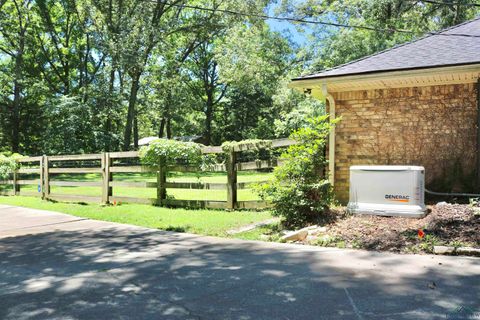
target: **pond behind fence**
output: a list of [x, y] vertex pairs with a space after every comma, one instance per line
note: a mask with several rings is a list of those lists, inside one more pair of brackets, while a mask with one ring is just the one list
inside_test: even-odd
[[[264, 160], [244, 161], [243, 153], [253, 154], [259, 151], [256, 145], [239, 145], [226, 152], [219, 146], [204, 147], [202, 152], [206, 154], [215, 154], [223, 158], [222, 163], [210, 166], [207, 170], [199, 172], [197, 168], [183, 165], [168, 166], [145, 166], [141, 164], [138, 151], [118, 152], [109, 152], [94, 154], [28, 157], [20, 159], [20, 168], [13, 173], [10, 180], [0, 182], [0, 195], [9, 195], [34, 196], [49, 200], [72, 202], [101, 203], [137, 203], [171, 207], [205, 208], [216, 209], [261, 209], [269, 207], [269, 203], [255, 197], [251, 188], [256, 184], [268, 181], [271, 177], [271, 170], [282, 163], [281, 159], [271, 156]], [[271, 140], [269, 148], [273, 150], [290, 146], [297, 142], [289, 139]], [[208, 192], [212, 195], [210, 197], [202, 196]]]

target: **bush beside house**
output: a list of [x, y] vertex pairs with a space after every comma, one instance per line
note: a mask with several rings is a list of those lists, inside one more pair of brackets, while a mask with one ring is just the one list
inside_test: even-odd
[[325, 169], [328, 163], [325, 157], [325, 147], [328, 136], [334, 123], [330, 123], [327, 115], [310, 119], [308, 127], [297, 130], [290, 136], [300, 144], [290, 146], [282, 156], [284, 162], [282, 166], [275, 168], [273, 182], [260, 185], [256, 188], [262, 198], [271, 200], [273, 204], [273, 214], [284, 218], [284, 225], [289, 226], [301, 226], [310, 222], [318, 222], [333, 201], [333, 189], [325, 174]]

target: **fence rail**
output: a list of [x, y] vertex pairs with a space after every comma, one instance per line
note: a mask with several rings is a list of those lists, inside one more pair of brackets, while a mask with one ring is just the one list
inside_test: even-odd
[[[139, 159], [139, 151], [101, 153], [97, 154], [71, 155], [29, 157], [18, 160], [21, 167], [12, 174], [12, 180], [0, 181], [0, 186], [11, 185], [12, 191], [7, 191], [0, 189], [0, 195], [21, 195], [36, 196], [57, 201], [110, 203], [117, 202], [152, 204], [161, 206], [224, 209], [260, 209], [270, 206], [267, 202], [258, 200], [250, 201], [238, 201], [238, 190], [251, 188], [255, 184], [267, 181], [243, 182], [237, 182], [238, 171], [260, 170], [273, 168], [282, 164], [281, 160], [268, 160], [244, 162], [237, 162], [238, 153], [258, 148], [258, 146], [240, 145], [229, 151], [224, 151], [220, 146], [209, 146], [202, 149], [202, 153], [222, 154], [226, 155], [226, 163], [211, 166], [205, 171], [216, 172], [226, 172], [227, 178], [227, 183], [185, 182], [171, 182], [166, 180], [167, 171], [184, 172], [197, 172], [195, 168], [187, 166], [167, 166], [118, 165], [118, 160]], [[169, 199], [166, 194], [167, 189], [226, 190], [227, 196], [225, 201]], [[115, 187], [138, 188], [149, 188], [157, 190], [155, 198], [144, 198], [112, 195]], [[96, 196], [62, 194], [51, 191], [51, 187], [96, 187], [101, 189]], [[113, 181], [113, 176], [118, 173], [156, 173], [156, 182], [146, 181]], [[51, 180], [52, 175], [59, 174], [96, 174], [100, 176], [97, 181], [81, 181]], [[273, 148], [286, 147], [297, 143], [289, 139], [272, 140], [266, 147]], [[38, 192], [24, 191], [20, 190], [23, 185], [38, 185]], [[78, 165], [83, 161], [89, 161], [88, 166]], [[28, 179], [19, 179], [22, 175], [29, 175]], [[32, 175], [38, 176], [32, 179]]]

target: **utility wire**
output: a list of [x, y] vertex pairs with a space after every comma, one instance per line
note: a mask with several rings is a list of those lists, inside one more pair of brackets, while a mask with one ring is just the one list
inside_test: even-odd
[[[159, 1], [167, 5], [175, 7], [192, 9], [209, 12], [218, 12], [245, 17], [249, 17], [281, 21], [285, 21], [297, 23], [315, 24], [320, 25], [324, 25], [347, 28], [353, 28], [369, 30], [374, 31], [391, 31], [407, 33], [413, 33], [412, 31], [399, 29], [394, 29], [388, 28], [382, 29], [368, 26], [354, 25], [350, 25], [332, 22], [328, 22], [312, 20], [300, 18], [286, 17], [272, 16], [263, 14], [247, 13], [235, 11], [227, 9], [216, 9], [198, 6], [194, 5], [180, 4], [175, 4], [167, 2]], [[151, 0], [151, 2], [156, 2], [155, 0]]]
[[431, 0], [410, 0], [413, 2], [422, 2], [431, 4], [435, 4], [447, 6], [455, 5], [456, 6], [465, 6], [476, 7], [480, 7], [480, 3], [470, 3], [452, 2], [446, 2]]
[[[239, 16], [257, 18], [268, 20], [286, 21], [295, 23], [299, 23], [332, 26], [342, 28], [359, 29], [382, 32], [393, 32], [409, 34], [417, 34], [414, 31], [394, 28], [378, 28], [369, 26], [345, 24], [333, 22], [320, 21], [300, 18], [286, 17], [272, 16], [264, 14], [246, 13], [227, 9], [211, 8], [194, 5], [172, 3], [164, 1], [159, 1], [162, 3], [174, 7], [191, 9], [208, 12], [219, 12]], [[477, 35], [458, 33], [427, 32], [426, 34], [432, 35], [447, 36], [459, 37], [480, 38], [480, 35]], [[424, 2], [433, 1], [427, 0], [419, 0]], [[149, 0], [154, 3], [158, 2], [154, 0]]]

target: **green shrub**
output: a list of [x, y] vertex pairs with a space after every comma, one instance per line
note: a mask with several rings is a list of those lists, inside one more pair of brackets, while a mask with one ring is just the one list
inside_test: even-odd
[[202, 145], [192, 142], [184, 142], [175, 140], [159, 139], [154, 141], [148, 146], [141, 148], [140, 153], [140, 157], [143, 163], [147, 165], [158, 165], [162, 160], [167, 165], [183, 164], [203, 169], [213, 162], [212, 157], [202, 153]]
[[18, 164], [16, 161], [17, 160], [22, 157], [21, 155], [17, 154], [13, 154], [9, 156], [2, 154], [0, 154], [0, 179], [8, 179], [9, 175], [16, 169]]
[[325, 147], [328, 135], [334, 123], [328, 122], [328, 116], [320, 116], [308, 120], [309, 126], [298, 130], [292, 134], [291, 138], [299, 142], [299, 144], [290, 146], [281, 157], [284, 161], [284, 165], [276, 168], [274, 172], [274, 179], [268, 183], [259, 185], [255, 188], [261, 197], [271, 201], [273, 205], [273, 215], [284, 217], [284, 224], [289, 227], [299, 227], [311, 222], [316, 222], [320, 220], [333, 201], [333, 188], [324, 174], [327, 163], [325, 156]]

